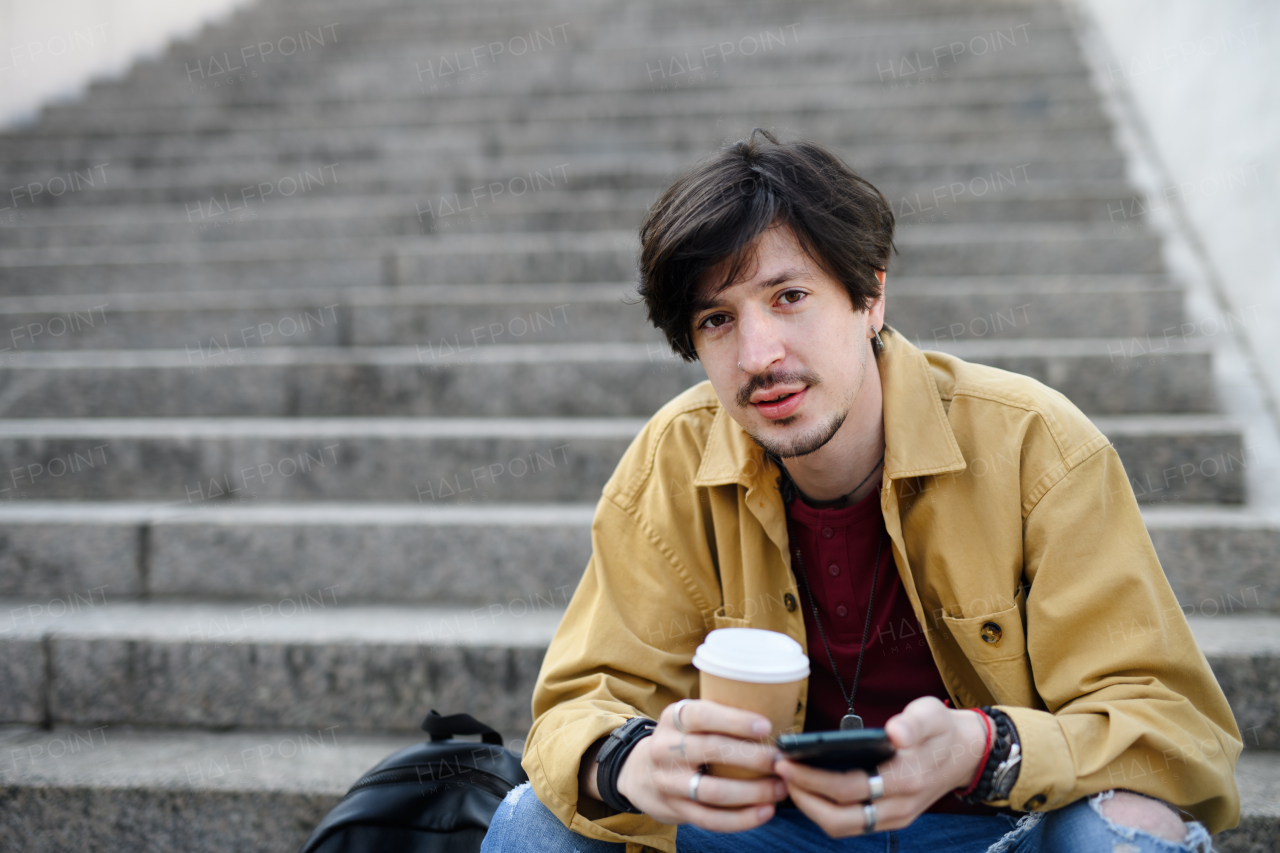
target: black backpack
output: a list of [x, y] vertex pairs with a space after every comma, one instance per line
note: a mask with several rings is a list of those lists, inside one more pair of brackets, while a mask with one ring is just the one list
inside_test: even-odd
[[[495, 810], [509, 791], [528, 780], [517, 755], [503, 747], [501, 734], [467, 714], [441, 716], [433, 709], [421, 724], [431, 740], [394, 753], [362, 776], [315, 829], [299, 853], [384, 853], [391, 850], [406, 853], [478, 853]], [[454, 735], [482, 735], [482, 742], [451, 740]]]

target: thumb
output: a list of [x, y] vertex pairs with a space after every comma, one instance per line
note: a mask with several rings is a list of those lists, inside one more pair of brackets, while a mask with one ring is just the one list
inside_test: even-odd
[[948, 711], [936, 697], [920, 697], [907, 705], [901, 713], [891, 718], [885, 725], [886, 733], [896, 748], [900, 750], [914, 746], [940, 730], [939, 724]]
[[914, 745], [916, 741], [916, 730], [906, 718], [906, 712], [893, 717], [886, 723], [885, 728], [886, 735], [897, 750], [904, 750]]

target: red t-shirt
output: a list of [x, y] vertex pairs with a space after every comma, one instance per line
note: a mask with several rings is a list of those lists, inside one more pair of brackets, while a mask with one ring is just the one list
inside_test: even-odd
[[[795, 547], [799, 548], [809, 587], [846, 694], [852, 689], [871, 590], [872, 572], [870, 567], [880, 546], [870, 628], [853, 707], [869, 729], [881, 727], [915, 698], [932, 695], [947, 702], [949, 696], [895, 566], [879, 500], [878, 490], [857, 503], [836, 509], [817, 509], [798, 498], [786, 506]], [[804, 613], [811, 670], [805, 731], [837, 730], [848, 705], [833, 674], [831, 661], [815, 622], [812, 607], [801, 584], [798, 599]], [[927, 811], [940, 813], [995, 814], [999, 810], [985, 806], [969, 806], [948, 793]]]

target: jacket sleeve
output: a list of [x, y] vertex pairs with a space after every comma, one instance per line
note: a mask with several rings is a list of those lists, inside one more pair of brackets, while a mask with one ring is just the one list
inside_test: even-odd
[[1108, 444], [1065, 473], [1028, 513], [1024, 525], [1024, 571], [1031, 588], [1026, 601], [1027, 649], [1037, 689], [1047, 710], [1000, 706], [1014, 720], [1022, 744], [1023, 762], [1008, 804], [1026, 810], [1050, 810], [1096, 792], [1120, 787], [1158, 797], [1192, 813], [1213, 833], [1238, 824], [1240, 807], [1232, 769], [1243, 745], [1230, 708], [1163, 573], [1124, 470], [1113, 448]]
[[630, 842], [629, 850], [644, 844], [674, 853], [675, 827], [662, 824], [647, 816], [613, 812], [577, 789], [580, 760], [592, 743], [635, 715], [657, 719], [668, 703], [694, 695], [697, 683], [691, 655], [705, 633], [704, 614], [711, 612], [706, 590], [699, 588], [689, 571], [646, 523], [614, 502], [607, 494], [598, 505], [592, 529], [593, 554], [544, 659], [533, 698], [533, 722], [522, 762], [541, 801], [569, 828], [585, 836], [613, 842]]

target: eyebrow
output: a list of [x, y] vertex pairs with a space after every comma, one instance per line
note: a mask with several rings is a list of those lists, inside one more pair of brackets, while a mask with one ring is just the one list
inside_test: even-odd
[[[787, 268], [768, 279], [761, 282], [757, 285], [757, 290], [764, 290], [789, 281], [807, 276], [807, 272], [799, 268]], [[695, 316], [704, 311], [718, 307], [723, 304], [720, 296], [730, 285], [726, 285], [718, 290], [710, 298], [702, 298], [695, 300], [692, 306], [691, 315]]]

